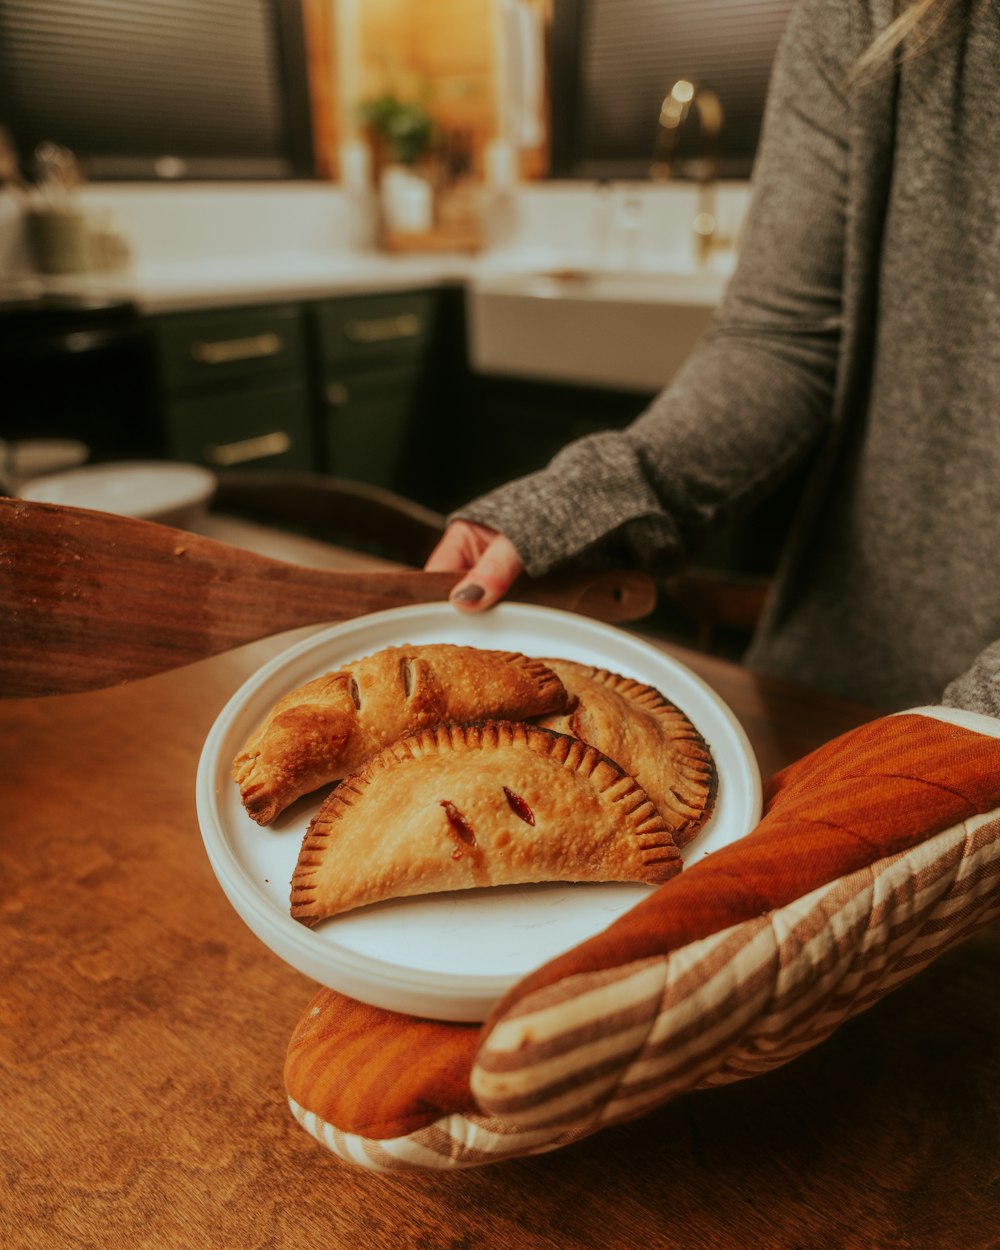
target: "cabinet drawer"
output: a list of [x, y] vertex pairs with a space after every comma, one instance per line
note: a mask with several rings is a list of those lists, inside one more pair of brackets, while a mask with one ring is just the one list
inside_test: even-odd
[[230, 394], [189, 396], [171, 401], [166, 408], [167, 439], [169, 455], [216, 468], [251, 467], [255, 466], [312, 469], [314, 464], [309, 391], [303, 383], [261, 386], [251, 391]]
[[434, 292], [407, 292], [340, 299], [318, 304], [314, 310], [319, 355], [324, 362], [362, 366], [367, 362], [415, 360], [426, 350], [432, 333], [437, 301]]
[[154, 324], [165, 387], [172, 392], [227, 384], [273, 372], [302, 370], [305, 364], [303, 314], [299, 306], [272, 306], [160, 317]]

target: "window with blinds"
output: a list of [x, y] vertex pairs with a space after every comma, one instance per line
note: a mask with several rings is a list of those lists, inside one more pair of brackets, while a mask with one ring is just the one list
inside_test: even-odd
[[90, 178], [283, 178], [311, 176], [312, 162], [308, 97], [300, 0], [47, 0], [0, 0], [0, 123], [6, 126], [29, 173], [35, 147], [46, 139], [73, 150]]
[[[647, 177], [652, 160], [661, 103], [675, 81], [684, 78], [711, 88], [719, 98], [724, 118], [719, 148], [718, 175], [740, 179], [749, 175], [755, 151], [773, 58], [793, 0], [554, 0], [551, 37], [552, 175], [559, 177], [618, 178]], [[697, 168], [698, 127], [694, 123], [686, 128], [677, 154], [679, 175]]]

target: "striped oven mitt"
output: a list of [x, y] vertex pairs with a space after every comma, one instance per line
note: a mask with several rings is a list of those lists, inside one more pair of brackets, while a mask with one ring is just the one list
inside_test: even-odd
[[367, 1006], [324, 988], [313, 998], [291, 1037], [284, 1074], [292, 1112], [305, 1129], [342, 1159], [378, 1170], [447, 1169], [479, 1165], [558, 1148], [608, 1125], [634, 1118], [684, 1092], [731, 1082], [779, 1067], [813, 1046], [1000, 913], [1000, 721], [974, 713], [934, 708], [878, 719], [831, 742], [773, 777], [766, 790], [764, 816], [752, 834], [688, 868], [598, 935], [528, 975], [500, 1002], [482, 1027], [411, 1018]]

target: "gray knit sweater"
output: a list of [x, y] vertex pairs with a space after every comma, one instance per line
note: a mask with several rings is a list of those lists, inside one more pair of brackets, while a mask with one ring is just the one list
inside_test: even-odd
[[939, 701], [948, 682], [947, 701], [1000, 715], [1000, 643], [977, 658], [1000, 634], [1000, 171], [1000, 3], [958, 0], [930, 45], [865, 82], [847, 82], [851, 65], [892, 15], [887, 0], [800, 0], [777, 58], [740, 262], [714, 326], [675, 381], [629, 429], [592, 436], [565, 448], [546, 469], [493, 492], [459, 512], [508, 534], [532, 574], [567, 560], [616, 554], [665, 572], [685, 564], [708, 526], [760, 495], [809, 453], [815, 467], [781, 565], [776, 593], [746, 658], [751, 667], [892, 709]]

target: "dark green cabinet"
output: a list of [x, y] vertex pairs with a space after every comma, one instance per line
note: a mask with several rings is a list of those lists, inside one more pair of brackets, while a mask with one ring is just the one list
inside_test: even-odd
[[464, 366], [464, 327], [447, 310], [460, 306], [460, 291], [443, 288], [332, 297], [324, 300], [164, 314], [151, 319], [158, 360], [162, 422], [167, 456], [223, 468], [273, 467], [312, 470], [391, 488], [433, 506], [441, 498], [433, 479], [444, 466], [427, 451], [441, 441], [436, 432], [450, 410], [446, 400]]
[[311, 469], [313, 465], [312, 437], [310, 420], [311, 396], [305, 379], [276, 381], [262, 380], [253, 389], [192, 395], [168, 401], [169, 449], [173, 457], [222, 469], [260, 466]]
[[340, 298], [320, 303], [310, 309], [319, 385], [318, 445], [321, 471], [397, 490], [409, 490], [408, 455], [422, 422], [432, 419], [427, 401], [428, 389], [437, 368], [436, 338], [440, 295], [435, 291], [415, 291]]
[[162, 315], [153, 321], [160, 373], [162, 417], [167, 455], [219, 468], [262, 466], [307, 469], [315, 467], [316, 454], [304, 313], [300, 305], [264, 306]]
[[405, 453], [417, 412], [420, 378], [411, 370], [395, 368], [368, 375], [351, 376], [325, 383], [323, 391], [323, 422], [321, 439], [324, 470], [333, 474], [393, 489], [399, 486], [405, 465]]
[[318, 351], [323, 362], [334, 369], [341, 367], [354, 371], [381, 367], [386, 361], [419, 363], [432, 345], [439, 292], [429, 290], [372, 294], [342, 297], [317, 304], [312, 308]]

